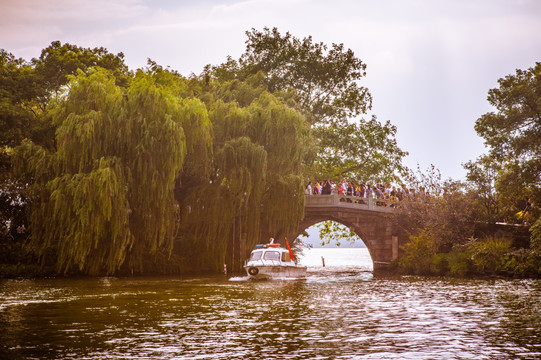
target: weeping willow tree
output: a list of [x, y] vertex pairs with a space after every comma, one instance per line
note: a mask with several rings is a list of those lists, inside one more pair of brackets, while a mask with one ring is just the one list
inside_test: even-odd
[[186, 140], [182, 124], [186, 106], [190, 106], [171, 94], [166, 88], [156, 86], [151, 76], [140, 72], [127, 91], [127, 122], [132, 124], [131, 141], [127, 163], [131, 176], [131, 183], [129, 187], [129, 199], [133, 213], [130, 217], [130, 228], [135, 239], [134, 244], [129, 253], [129, 269], [143, 270], [144, 260], [153, 255], [162, 252], [169, 254], [172, 250], [174, 236], [177, 224], [178, 210], [174, 196], [175, 181], [182, 169], [186, 153]]
[[190, 190], [183, 203], [183, 216], [181, 224], [181, 234], [183, 241], [184, 260], [193, 267], [209, 270], [218, 270], [226, 260], [226, 253], [232, 253], [232, 247], [242, 234], [251, 240], [251, 245], [258, 238], [261, 209], [262, 194], [265, 188], [267, 165], [267, 153], [264, 147], [253, 142], [246, 134], [246, 129], [250, 119], [250, 115], [246, 108], [240, 108], [236, 102], [226, 103], [220, 100], [211, 105], [210, 117], [214, 130], [214, 158], [212, 175], [207, 182]]
[[267, 178], [268, 182], [264, 193], [263, 204], [265, 215], [263, 219], [264, 229], [274, 236], [287, 233], [296, 228], [304, 216], [303, 175], [302, 161], [308, 147], [308, 125], [302, 115], [296, 111], [284, 105], [274, 97], [267, 93], [263, 93], [260, 97], [253, 102], [248, 109], [252, 117], [248, 131], [255, 142], [264, 146], [268, 154]]
[[302, 158], [306, 152], [308, 129], [304, 117], [261, 88], [250, 83], [234, 80], [223, 84], [214, 84], [207, 97], [210, 117], [214, 131], [214, 155], [213, 169], [208, 182], [198, 187], [186, 197], [182, 205], [183, 213], [181, 230], [184, 241], [185, 260], [197, 267], [206, 267], [210, 270], [219, 270], [225, 260], [230, 260], [235, 271], [253, 245], [263, 237], [273, 236], [297, 226], [303, 216], [304, 201], [302, 187]]
[[255, 83], [234, 81], [209, 85], [206, 89], [199, 82], [183, 78], [154, 64], [150, 69], [138, 71], [126, 89], [115, 85], [115, 78], [102, 68], [73, 76], [65, 92], [49, 109], [56, 128], [56, 150], [52, 152], [27, 140], [17, 150], [16, 169], [32, 182], [31, 245], [42, 259], [54, 252], [58, 272], [79, 271], [90, 274], [112, 274], [120, 269], [134, 272], [219, 270], [227, 257], [237, 265], [261, 236], [273, 236], [297, 226], [303, 215], [302, 164], [308, 141], [308, 128], [303, 116]]
[[175, 180], [181, 171], [186, 154], [186, 142], [181, 120], [187, 105], [164, 89], [155, 86], [151, 77], [143, 73], [137, 75], [127, 90], [115, 86], [115, 79], [105, 71], [97, 69], [88, 75], [81, 73], [71, 80], [69, 91], [52, 112], [57, 129], [56, 136], [57, 150], [52, 154], [28, 141], [19, 148], [17, 166], [19, 172], [31, 175], [36, 180], [32, 187], [35, 194], [31, 217], [32, 246], [42, 258], [50, 248], [56, 249], [58, 271], [65, 273], [75, 269], [91, 274], [114, 273], [127, 259], [130, 269], [142, 270], [143, 259], [158, 253], [171, 251], [179, 212], [174, 197]]
[[183, 250], [188, 255], [186, 260], [194, 267], [209, 270], [216, 270], [225, 262], [226, 252], [232, 250], [231, 245], [243, 233], [254, 242], [258, 238], [260, 215], [261, 217], [260, 203], [265, 182], [267, 155], [264, 148], [254, 143], [247, 137], [241, 137], [227, 141], [221, 149], [216, 153], [216, 169], [219, 173], [219, 179], [208, 184], [199, 186], [191, 192], [184, 202], [184, 215], [182, 225], [182, 235], [185, 241], [185, 246]]

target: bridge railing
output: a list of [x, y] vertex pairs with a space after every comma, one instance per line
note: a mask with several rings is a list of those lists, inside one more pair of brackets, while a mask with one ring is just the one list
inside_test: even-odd
[[361, 197], [335, 194], [330, 195], [305, 195], [305, 207], [323, 207], [336, 206], [364, 210], [383, 212], [393, 212], [397, 206], [397, 202], [387, 200]]

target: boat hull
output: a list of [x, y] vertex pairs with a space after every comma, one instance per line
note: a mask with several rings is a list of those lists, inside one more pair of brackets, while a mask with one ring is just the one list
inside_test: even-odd
[[306, 276], [306, 266], [291, 266], [269, 265], [246, 265], [244, 267], [248, 276], [252, 279], [268, 279], [295, 278], [302, 278]]

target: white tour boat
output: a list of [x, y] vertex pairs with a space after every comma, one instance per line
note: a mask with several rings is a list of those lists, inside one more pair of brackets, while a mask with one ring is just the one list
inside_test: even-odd
[[306, 276], [307, 267], [296, 263], [292, 252], [290, 248], [282, 248], [279, 244], [275, 244], [272, 238], [270, 243], [257, 245], [255, 249], [251, 252], [251, 256], [244, 266], [248, 276], [252, 279], [288, 278], [301, 278]]

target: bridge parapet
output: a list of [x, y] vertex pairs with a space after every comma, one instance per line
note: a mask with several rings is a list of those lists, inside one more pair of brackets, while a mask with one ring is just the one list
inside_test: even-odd
[[305, 195], [305, 207], [313, 208], [322, 207], [332, 207], [336, 206], [344, 208], [363, 210], [388, 213], [392, 212], [395, 210], [393, 202], [386, 200], [377, 199], [335, 194], [330, 195]]

